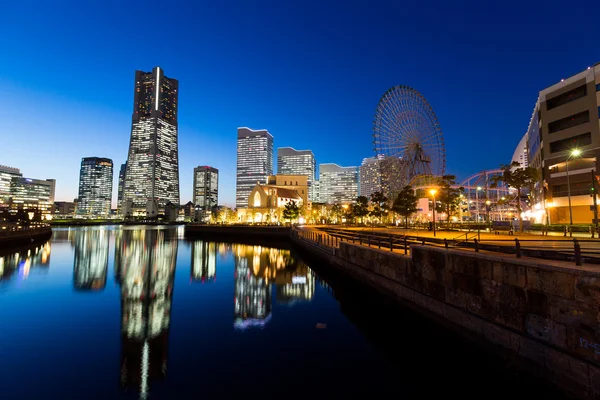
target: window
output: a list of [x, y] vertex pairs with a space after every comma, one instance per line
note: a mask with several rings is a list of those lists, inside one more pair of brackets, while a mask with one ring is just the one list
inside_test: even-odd
[[597, 92], [600, 91], [600, 84], [596, 84], [596, 90]]
[[550, 110], [560, 106], [571, 102], [586, 96], [587, 94], [587, 87], [584, 83], [584, 85], [578, 87], [567, 92], [547, 100], [546, 102], [547, 110]]
[[548, 124], [549, 133], [553, 133], [562, 130], [586, 123], [590, 121], [589, 115], [589, 111], [586, 111], [563, 118], [559, 120], [554, 121]]
[[591, 133], [589, 132], [584, 134], [561, 140], [550, 143], [550, 152], [553, 153], [559, 152], [581, 147], [587, 145], [591, 144]]

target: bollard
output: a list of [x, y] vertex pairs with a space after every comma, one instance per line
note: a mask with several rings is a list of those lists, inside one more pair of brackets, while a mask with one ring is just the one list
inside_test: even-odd
[[518, 238], [513, 239], [515, 240], [516, 257], [519, 258], [521, 258], [521, 246]]
[[405, 235], [404, 240], [404, 253], [406, 256], [407, 252], [407, 238]]
[[578, 266], [582, 266], [581, 247], [576, 237], [574, 240], [573, 238], [574, 244], [574, 248], [575, 264]]
[[475, 238], [474, 241], [475, 248], [475, 252], [479, 252], [479, 243], [478, 239]]
[[448, 243], [447, 238], [444, 238], [444, 241], [445, 249], [448, 249]]

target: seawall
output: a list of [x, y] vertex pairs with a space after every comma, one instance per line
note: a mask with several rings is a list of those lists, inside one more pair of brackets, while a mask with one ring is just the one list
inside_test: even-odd
[[544, 260], [521, 259], [427, 246], [412, 245], [410, 256], [345, 242], [339, 243], [339, 247], [329, 247], [301, 237], [295, 230], [291, 236], [295, 244], [315, 257], [390, 296], [420, 310], [433, 318], [449, 324], [469, 337], [475, 337], [493, 344], [495, 349], [511, 357], [521, 366], [545, 376], [566, 392], [582, 398], [600, 398], [600, 269], [554, 265]]
[[37, 242], [44, 242], [50, 239], [52, 235], [52, 231], [50, 227], [40, 227], [38, 228], [16, 230], [0, 230], [0, 249], [8, 249], [12, 247], [17, 247], [30, 244]]
[[185, 239], [201, 239], [219, 241], [229, 243], [240, 242], [238, 243], [263, 245], [267, 243], [274, 245], [290, 247], [290, 227], [284, 226], [263, 226], [233, 225], [197, 225], [191, 224], [185, 226]]

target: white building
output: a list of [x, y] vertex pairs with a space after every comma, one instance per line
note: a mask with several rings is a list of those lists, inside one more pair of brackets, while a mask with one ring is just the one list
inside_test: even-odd
[[358, 195], [358, 171], [357, 167], [342, 167], [336, 164], [328, 163], [326, 164], [320, 164], [319, 168], [320, 202], [334, 204], [354, 203]]
[[254, 130], [244, 127], [238, 128], [237, 152], [236, 189], [236, 207], [242, 208], [247, 206], [250, 193], [257, 183], [266, 184], [268, 177], [273, 174], [273, 136], [266, 130]]

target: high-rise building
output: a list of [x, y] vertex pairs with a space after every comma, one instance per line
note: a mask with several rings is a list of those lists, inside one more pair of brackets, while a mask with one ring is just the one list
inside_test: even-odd
[[113, 161], [107, 158], [92, 157], [82, 158], [80, 170], [79, 189], [77, 210], [77, 214], [93, 217], [106, 216], [110, 214], [112, 198], [113, 172]]
[[210, 217], [210, 213], [218, 204], [218, 169], [208, 166], [199, 166], [194, 168], [193, 201], [202, 219], [205, 220]]
[[381, 155], [377, 157], [364, 158], [360, 167], [359, 168], [359, 195], [369, 198], [373, 192], [382, 191], [381, 184], [381, 179], [380, 162], [385, 156]]
[[121, 165], [119, 173], [118, 189], [117, 208], [118, 214], [121, 214], [122, 206], [123, 195], [125, 182], [125, 179], [127, 163], [126, 161], [125, 163]]
[[178, 80], [165, 77], [163, 70], [157, 66], [150, 72], [135, 71], [134, 102], [131, 136], [125, 176], [125, 185], [123, 195], [123, 211], [124, 215], [155, 217], [162, 211], [167, 203], [180, 204], [178, 150], [178, 123], [177, 119], [178, 103]]
[[290, 147], [277, 148], [277, 175], [303, 175], [307, 176], [308, 188], [308, 199], [311, 201], [315, 201], [312, 189], [313, 183], [315, 180], [316, 164], [314, 155], [311, 150], [296, 150]]
[[319, 165], [320, 198], [320, 202], [332, 204], [354, 203], [358, 195], [358, 171], [357, 167], [342, 167], [336, 164], [329, 163]]
[[0, 207], [7, 207], [11, 196], [11, 182], [13, 178], [18, 178], [22, 176], [19, 169], [11, 167], [0, 165]]
[[266, 130], [254, 130], [244, 127], [238, 128], [237, 152], [236, 193], [236, 207], [243, 208], [247, 207], [248, 203], [248, 196], [257, 183], [266, 184], [268, 176], [273, 174], [273, 136]]
[[21, 210], [38, 211], [43, 219], [51, 219], [52, 209], [54, 202], [56, 180], [52, 179], [40, 180], [21, 177], [13, 177], [11, 181], [10, 196], [9, 204], [11, 209], [16, 210]]
[[591, 206], [593, 202], [593, 191], [592, 180], [597, 179], [600, 156], [600, 62], [541, 91], [527, 133], [527, 161], [530, 166], [541, 169], [540, 180], [534, 189], [535, 204], [534, 210], [546, 209], [548, 217], [537, 222], [554, 223], [572, 223], [591, 223], [594, 216]]

